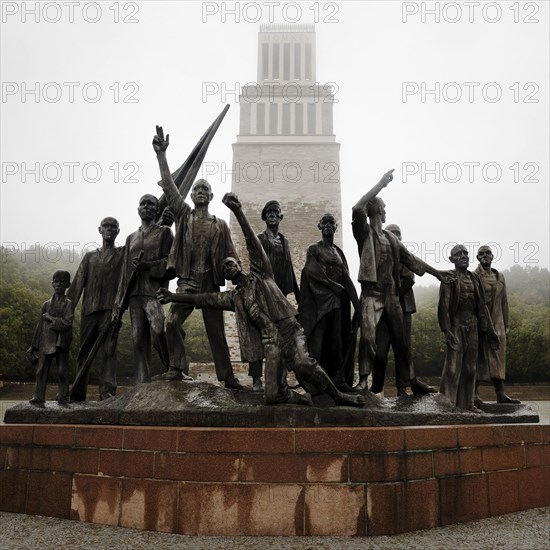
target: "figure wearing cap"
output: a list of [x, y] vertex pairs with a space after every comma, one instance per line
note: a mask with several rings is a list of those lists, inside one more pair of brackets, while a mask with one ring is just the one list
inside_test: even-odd
[[[270, 200], [265, 205], [261, 214], [262, 219], [266, 224], [266, 229], [257, 236], [272, 265], [274, 280], [281, 291], [286, 297], [293, 292], [297, 302], [299, 301], [300, 293], [292, 262], [289, 244], [287, 239], [279, 231], [279, 226], [284, 216], [279, 202], [275, 200]], [[254, 361], [249, 364], [249, 375], [253, 380], [253, 391], [262, 391], [262, 361]]]

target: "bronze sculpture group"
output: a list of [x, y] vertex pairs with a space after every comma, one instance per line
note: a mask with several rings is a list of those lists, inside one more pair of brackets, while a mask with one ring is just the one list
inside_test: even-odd
[[[519, 403], [504, 394], [505, 342], [509, 327], [504, 277], [491, 266], [493, 256], [488, 246], [478, 249], [479, 266], [474, 273], [467, 270], [470, 261], [465, 247], [457, 244], [451, 252], [452, 271], [438, 271], [409, 252], [401, 241], [401, 230], [395, 225], [383, 227], [386, 220], [385, 204], [378, 195], [393, 179], [392, 169], [353, 206], [352, 229], [358, 246], [360, 297], [355, 289], [343, 251], [333, 243], [338, 224], [331, 213], [324, 214], [318, 224], [322, 239], [309, 247], [298, 287], [291, 259], [288, 240], [278, 231], [283, 215], [279, 201], [268, 201], [261, 214], [267, 229], [256, 236], [235, 194], [227, 193], [221, 201], [234, 213], [245, 238], [251, 272], [244, 272], [225, 222], [208, 212], [213, 195], [210, 184], [199, 178], [190, 190], [194, 209], [186, 202], [169, 169], [166, 157], [169, 138], [158, 125], [153, 145], [158, 160], [164, 197], [169, 208], [161, 220], [159, 199], [148, 193], [139, 200], [140, 229], [129, 235], [123, 248], [113, 245], [120, 229], [116, 218], [103, 218], [98, 229], [103, 241], [101, 249], [85, 254], [71, 285], [68, 272], [55, 272], [53, 279], [54, 297], [43, 305], [41, 318], [27, 356], [32, 363], [38, 362], [35, 393], [30, 403], [44, 403], [47, 374], [55, 357], [59, 372], [58, 403], [86, 400], [89, 367], [96, 354], [100, 353], [99, 391], [101, 401], [116, 395], [116, 340], [123, 312], [130, 310], [136, 383], [151, 382], [150, 361], [154, 346], [166, 370], [154, 380], [190, 381], [182, 324], [195, 308], [201, 308], [218, 380], [230, 389], [245, 390], [234, 375], [224, 330], [223, 310], [235, 311], [242, 360], [248, 363], [254, 391], [263, 391], [262, 369], [265, 381], [265, 403], [312, 404], [311, 395], [326, 393], [337, 405], [364, 406], [367, 392], [382, 393], [390, 344], [395, 355], [397, 396], [405, 396], [409, 386], [416, 395], [436, 391], [416, 377], [411, 355], [411, 317], [414, 312], [413, 276], [429, 273], [440, 281], [439, 322], [447, 347], [440, 390], [457, 407], [478, 413], [482, 403], [477, 391], [479, 380], [492, 380], [499, 403]], [[74, 308], [82, 297], [81, 333], [76, 380], [69, 394], [67, 361]], [[359, 328], [359, 380], [353, 387], [355, 347]], [[287, 384], [287, 371], [292, 371], [305, 392], [294, 391]], [[177, 278], [177, 293], [168, 291], [169, 279]], [[293, 292], [298, 304], [298, 313], [286, 298]], [[228, 279], [234, 288], [220, 292]], [[165, 303], [171, 303], [167, 317], [163, 307]], [[175, 236], [168, 226], [175, 220]]]

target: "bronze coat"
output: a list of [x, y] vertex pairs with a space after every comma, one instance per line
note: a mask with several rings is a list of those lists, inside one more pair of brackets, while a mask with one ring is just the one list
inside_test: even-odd
[[[54, 302], [53, 298], [43, 303], [41, 310], [41, 316], [36, 328], [32, 344], [33, 348], [37, 349], [40, 354], [48, 355], [56, 353], [58, 347], [68, 352], [72, 340], [73, 304], [65, 295], [58, 302]], [[47, 322], [42, 317], [44, 313], [48, 313], [54, 318], [54, 322]]]
[[[444, 332], [452, 329], [458, 308], [460, 295], [460, 284], [457, 276], [453, 283], [447, 284], [443, 283], [440, 285], [438, 311], [438, 319], [441, 330]], [[485, 303], [485, 297], [482, 285], [479, 276], [475, 273], [468, 271], [473, 284], [476, 301], [476, 309], [479, 332], [491, 332], [493, 328]], [[452, 271], [456, 274], [456, 270]]]
[[[495, 274], [497, 281], [495, 291], [495, 295], [492, 303], [486, 302], [487, 307], [496, 333], [498, 335], [500, 342], [499, 350], [492, 350], [485, 335], [480, 338], [479, 354], [477, 368], [477, 379], [485, 381], [489, 381], [493, 378], [503, 380], [505, 379], [506, 356], [506, 331], [509, 327], [509, 311], [507, 297], [506, 286], [504, 276], [495, 269], [490, 270]], [[484, 269], [479, 265], [475, 271], [479, 276], [483, 285], [483, 277]], [[484, 297], [488, 298], [487, 293]]]

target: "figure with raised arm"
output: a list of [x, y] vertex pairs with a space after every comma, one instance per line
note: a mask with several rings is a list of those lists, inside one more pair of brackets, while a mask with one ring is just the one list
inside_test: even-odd
[[[74, 308], [72, 302], [65, 296], [65, 292], [70, 285], [70, 272], [59, 270], [54, 273], [52, 278], [53, 296], [41, 306], [41, 317], [37, 325], [32, 343], [26, 353], [27, 358], [32, 365], [38, 363], [36, 375], [36, 381], [35, 392], [29, 403], [36, 404], [45, 403], [46, 388], [49, 371], [52, 363], [55, 358], [58, 371], [58, 382], [59, 386], [57, 400], [60, 405], [68, 402], [69, 376], [68, 354], [72, 338], [72, 328]], [[34, 355], [38, 351], [38, 358]]]
[[[405, 343], [408, 347], [410, 364], [409, 368], [411, 380], [416, 380], [412, 358], [411, 338], [412, 324], [412, 316], [416, 311], [416, 305], [414, 295], [412, 288], [415, 283], [415, 275], [402, 263], [400, 272], [399, 299], [403, 315], [403, 320]], [[388, 359], [389, 350], [391, 345], [387, 324], [383, 324], [378, 327], [376, 338], [376, 352], [373, 369], [372, 380], [372, 387], [369, 389], [374, 393], [381, 393], [384, 388], [385, 375]], [[394, 234], [401, 243], [402, 240], [401, 228], [395, 224], [390, 224], [385, 227], [385, 230]], [[436, 393], [436, 389], [430, 386], [426, 386], [427, 392]]]
[[[293, 292], [297, 303], [299, 301], [300, 293], [292, 262], [289, 243], [285, 236], [279, 232], [279, 226], [284, 217], [280, 203], [275, 200], [270, 200], [265, 205], [261, 214], [262, 219], [266, 224], [266, 229], [257, 235], [272, 266], [274, 279], [283, 294], [287, 296]], [[262, 391], [262, 361], [256, 361], [249, 364], [249, 375], [253, 380], [253, 391]]]
[[244, 234], [250, 262], [250, 273], [245, 273], [237, 260], [231, 257], [225, 258], [221, 265], [226, 278], [235, 284], [236, 288], [230, 291], [198, 294], [172, 293], [162, 289], [158, 294], [160, 302], [177, 302], [190, 303], [196, 307], [235, 311], [243, 362], [265, 359], [265, 399], [268, 404], [290, 403], [311, 405], [311, 397], [307, 394], [302, 395], [288, 388], [287, 381], [287, 371], [292, 369], [298, 380], [305, 382], [326, 393], [339, 405], [363, 406], [366, 400], [360, 395], [347, 395], [339, 391], [315, 359], [308, 354], [304, 332], [295, 316], [296, 312], [274, 281], [272, 267], [266, 254], [248, 221], [235, 194], [229, 193], [222, 198], [225, 205], [232, 210]]
[[491, 267], [494, 257], [491, 249], [487, 244], [479, 248], [477, 254], [478, 266], [475, 271], [481, 281], [484, 290], [486, 305], [492, 321], [494, 329], [500, 341], [499, 350], [492, 349], [487, 333], [480, 335], [476, 382], [476, 406], [483, 404], [478, 392], [479, 381], [493, 382], [498, 403], [506, 403], [519, 404], [519, 400], [511, 398], [505, 393], [504, 385], [506, 365], [506, 338], [510, 328], [509, 319], [509, 313], [505, 280], [503, 274]]
[[138, 230], [128, 236], [126, 240], [122, 272], [112, 316], [113, 320], [117, 319], [119, 310], [124, 308], [127, 299], [131, 318], [135, 368], [135, 382], [139, 383], [151, 381], [150, 367], [152, 346], [156, 349], [164, 366], [168, 368], [169, 361], [167, 341], [164, 327], [165, 319], [164, 309], [155, 298], [158, 289], [168, 286], [169, 276], [167, 269], [168, 255], [174, 238], [169, 227], [155, 223], [158, 207], [158, 199], [149, 193], [140, 198], [137, 211], [142, 223]]
[[410, 351], [406, 342], [402, 308], [399, 299], [401, 265], [404, 265], [419, 276], [427, 272], [442, 281], [450, 279], [446, 272], [438, 271], [409, 252], [393, 233], [383, 230], [382, 226], [386, 219], [385, 203], [378, 195], [393, 179], [393, 169], [383, 175], [380, 181], [357, 202], [352, 211], [352, 227], [354, 236], [357, 242], [360, 259], [359, 275], [358, 279], [361, 285], [361, 335], [359, 347], [359, 381], [355, 390], [362, 391], [367, 388], [367, 380], [372, 371], [376, 350], [377, 329], [387, 330], [394, 353], [396, 365], [396, 383], [398, 396], [407, 395], [406, 388], [410, 385], [414, 394], [432, 393], [433, 389], [415, 378], [411, 379], [410, 366]]
[[[221, 266], [223, 259], [229, 256], [237, 258], [227, 223], [209, 212], [209, 204], [214, 196], [210, 185], [206, 180], [200, 179], [195, 182], [191, 191], [191, 199], [194, 205], [194, 210], [187, 204], [174, 183], [166, 158], [166, 150], [169, 144], [169, 134], [165, 139], [162, 127], [156, 126], [157, 132], [153, 140], [153, 146], [157, 156], [161, 177], [160, 183], [176, 221], [175, 236], [168, 260], [168, 268], [178, 276], [177, 292], [181, 294], [192, 294], [219, 291], [220, 287], [226, 285]], [[185, 350], [185, 333], [181, 327], [193, 310], [191, 303], [173, 303], [166, 319], [166, 331], [169, 347], [169, 369], [157, 378], [166, 380], [181, 380], [189, 371]], [[224, 330], [223, 311], [203, 310], [203, 319], [212, 353], [217, 377], [227, 388], [244, 389], [234, 375]]]
[[[351, 304], [353, 304], [355, 315], [359, 314], [359, 299], [354, 285], [349, 275], [348, 265], [342, 250], [334, 244], [334, 236], [337, 229], [336, 219], [331, 213], [325, 213], [317, 224], [323, 239], [308, 247], [305, 264], [301, 276], [301, 292], [299, 306], [299, 320], [306, 334], [309, 353], [321, 364], [327, 373], [340, 389], [351, 391], [354, 373], [355, 340], [351, 316]], [[348, 353], [347, 346], [353, 347]]]

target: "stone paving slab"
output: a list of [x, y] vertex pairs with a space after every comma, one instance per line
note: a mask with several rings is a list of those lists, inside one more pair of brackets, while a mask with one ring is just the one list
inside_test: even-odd
[[56, 550], [61, 549], [82, 550], [116, 548], [120, 550], [173, 550], [218, 550], [233, 549], [276, 550], [281, 549], [304, 550], [409, 550], [444, 549], [463, 550], [542, 550], [550, 546], [550, 507], [530, 510], [479, 521], [387, 537], [195, 537], [146, 531], [19, 514], [0, 513], [0, 549], [5, 550]]

